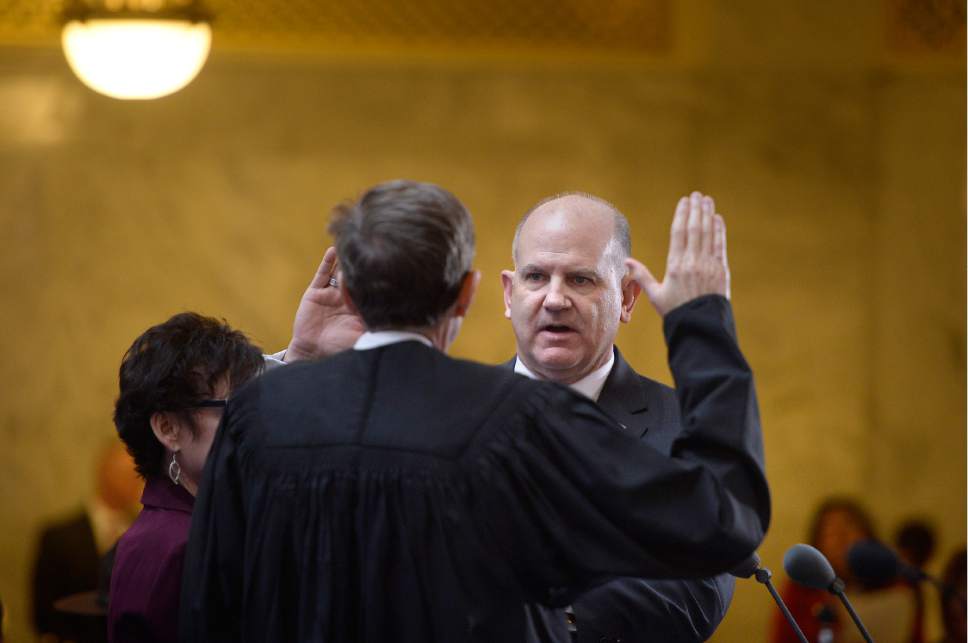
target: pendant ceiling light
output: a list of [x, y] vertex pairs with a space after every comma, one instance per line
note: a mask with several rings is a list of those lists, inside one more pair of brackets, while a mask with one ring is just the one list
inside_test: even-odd
[[196, 0], [73, 0], [65, 11], [62, 43], [69, 65], [81, 81], [96, 92], [118, 99], [154, 99], [176, 92], [193, 80], [205, 63], [211, 45], [211, 29], [208, 18]]

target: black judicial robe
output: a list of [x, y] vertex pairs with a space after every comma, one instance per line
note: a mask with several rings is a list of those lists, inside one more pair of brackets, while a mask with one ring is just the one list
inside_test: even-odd
[[614, 576], [667, 577], [706, 576], [732, 568], [759, 545], [769, 522], [769, 501], [752, 375], [736, 344], [729, 303], [719, 296], [698, 298], [667, 315], [664, 324], [685, 430], [666, 457], [627, 434], [591, 401], [557, 384], [530, 380], [502, 369], [451, 358], [413, 340], [365, 351], [347, 351], [324, 361], [278, 369], [245, 387], [230, 402], [208, 461], [196, 504], [184, 572], [180, 629], [182, 641], [399, 641], [403, 642], [522, 641], [525, 634], [524, 603], [565, 606], [579, 593]]

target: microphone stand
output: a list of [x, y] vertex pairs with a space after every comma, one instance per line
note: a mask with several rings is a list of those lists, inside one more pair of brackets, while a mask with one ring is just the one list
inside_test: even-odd
[[775, 588], [771, 581], [772, 573], [769, 569], [762, 567], [758, 567], [753, 574], [756, 581], [766, 586], [775, 601], [783, 614], [786, 620], [796, 635], [800, 643], [809, 643], [802, 631]]
[[838, 597], [844, 605], [852, 619], [855, 623], [863, 637], [866, 643], [875, 643], [869, 633], [847, 598], [845, 591], [845, 585], [843, 580], [836, 578], [830, 587], [828, 591]]

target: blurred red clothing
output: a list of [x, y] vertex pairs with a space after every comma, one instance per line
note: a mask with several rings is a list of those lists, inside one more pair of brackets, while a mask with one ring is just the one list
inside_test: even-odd
[[[781, 596], [806, 637], [811, 643], [816, 642], [823, 624], [819, 617], [821, 612], [825, 606], [829, 608], [831, 612], [836, 613], [836, 597], [824, 591], [812, 589], [799, 585], [788, 580], [782, 588]], [[774, 613], [772, 621], [770, 641], [774, 643], [798, 643], [798, 638], [778, 608]], [[840, 624], [836, 622], [828, 625], [836, 638], [839, 633]]]

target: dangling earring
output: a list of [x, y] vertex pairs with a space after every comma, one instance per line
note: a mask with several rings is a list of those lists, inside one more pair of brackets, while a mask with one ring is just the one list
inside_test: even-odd
[[168, 473], [169, 477], [174, 484], [179, 485], [181, 469], [179, 464], [177, 461], [177, 453], [173, 453], [171, 461], [168, 468]]

